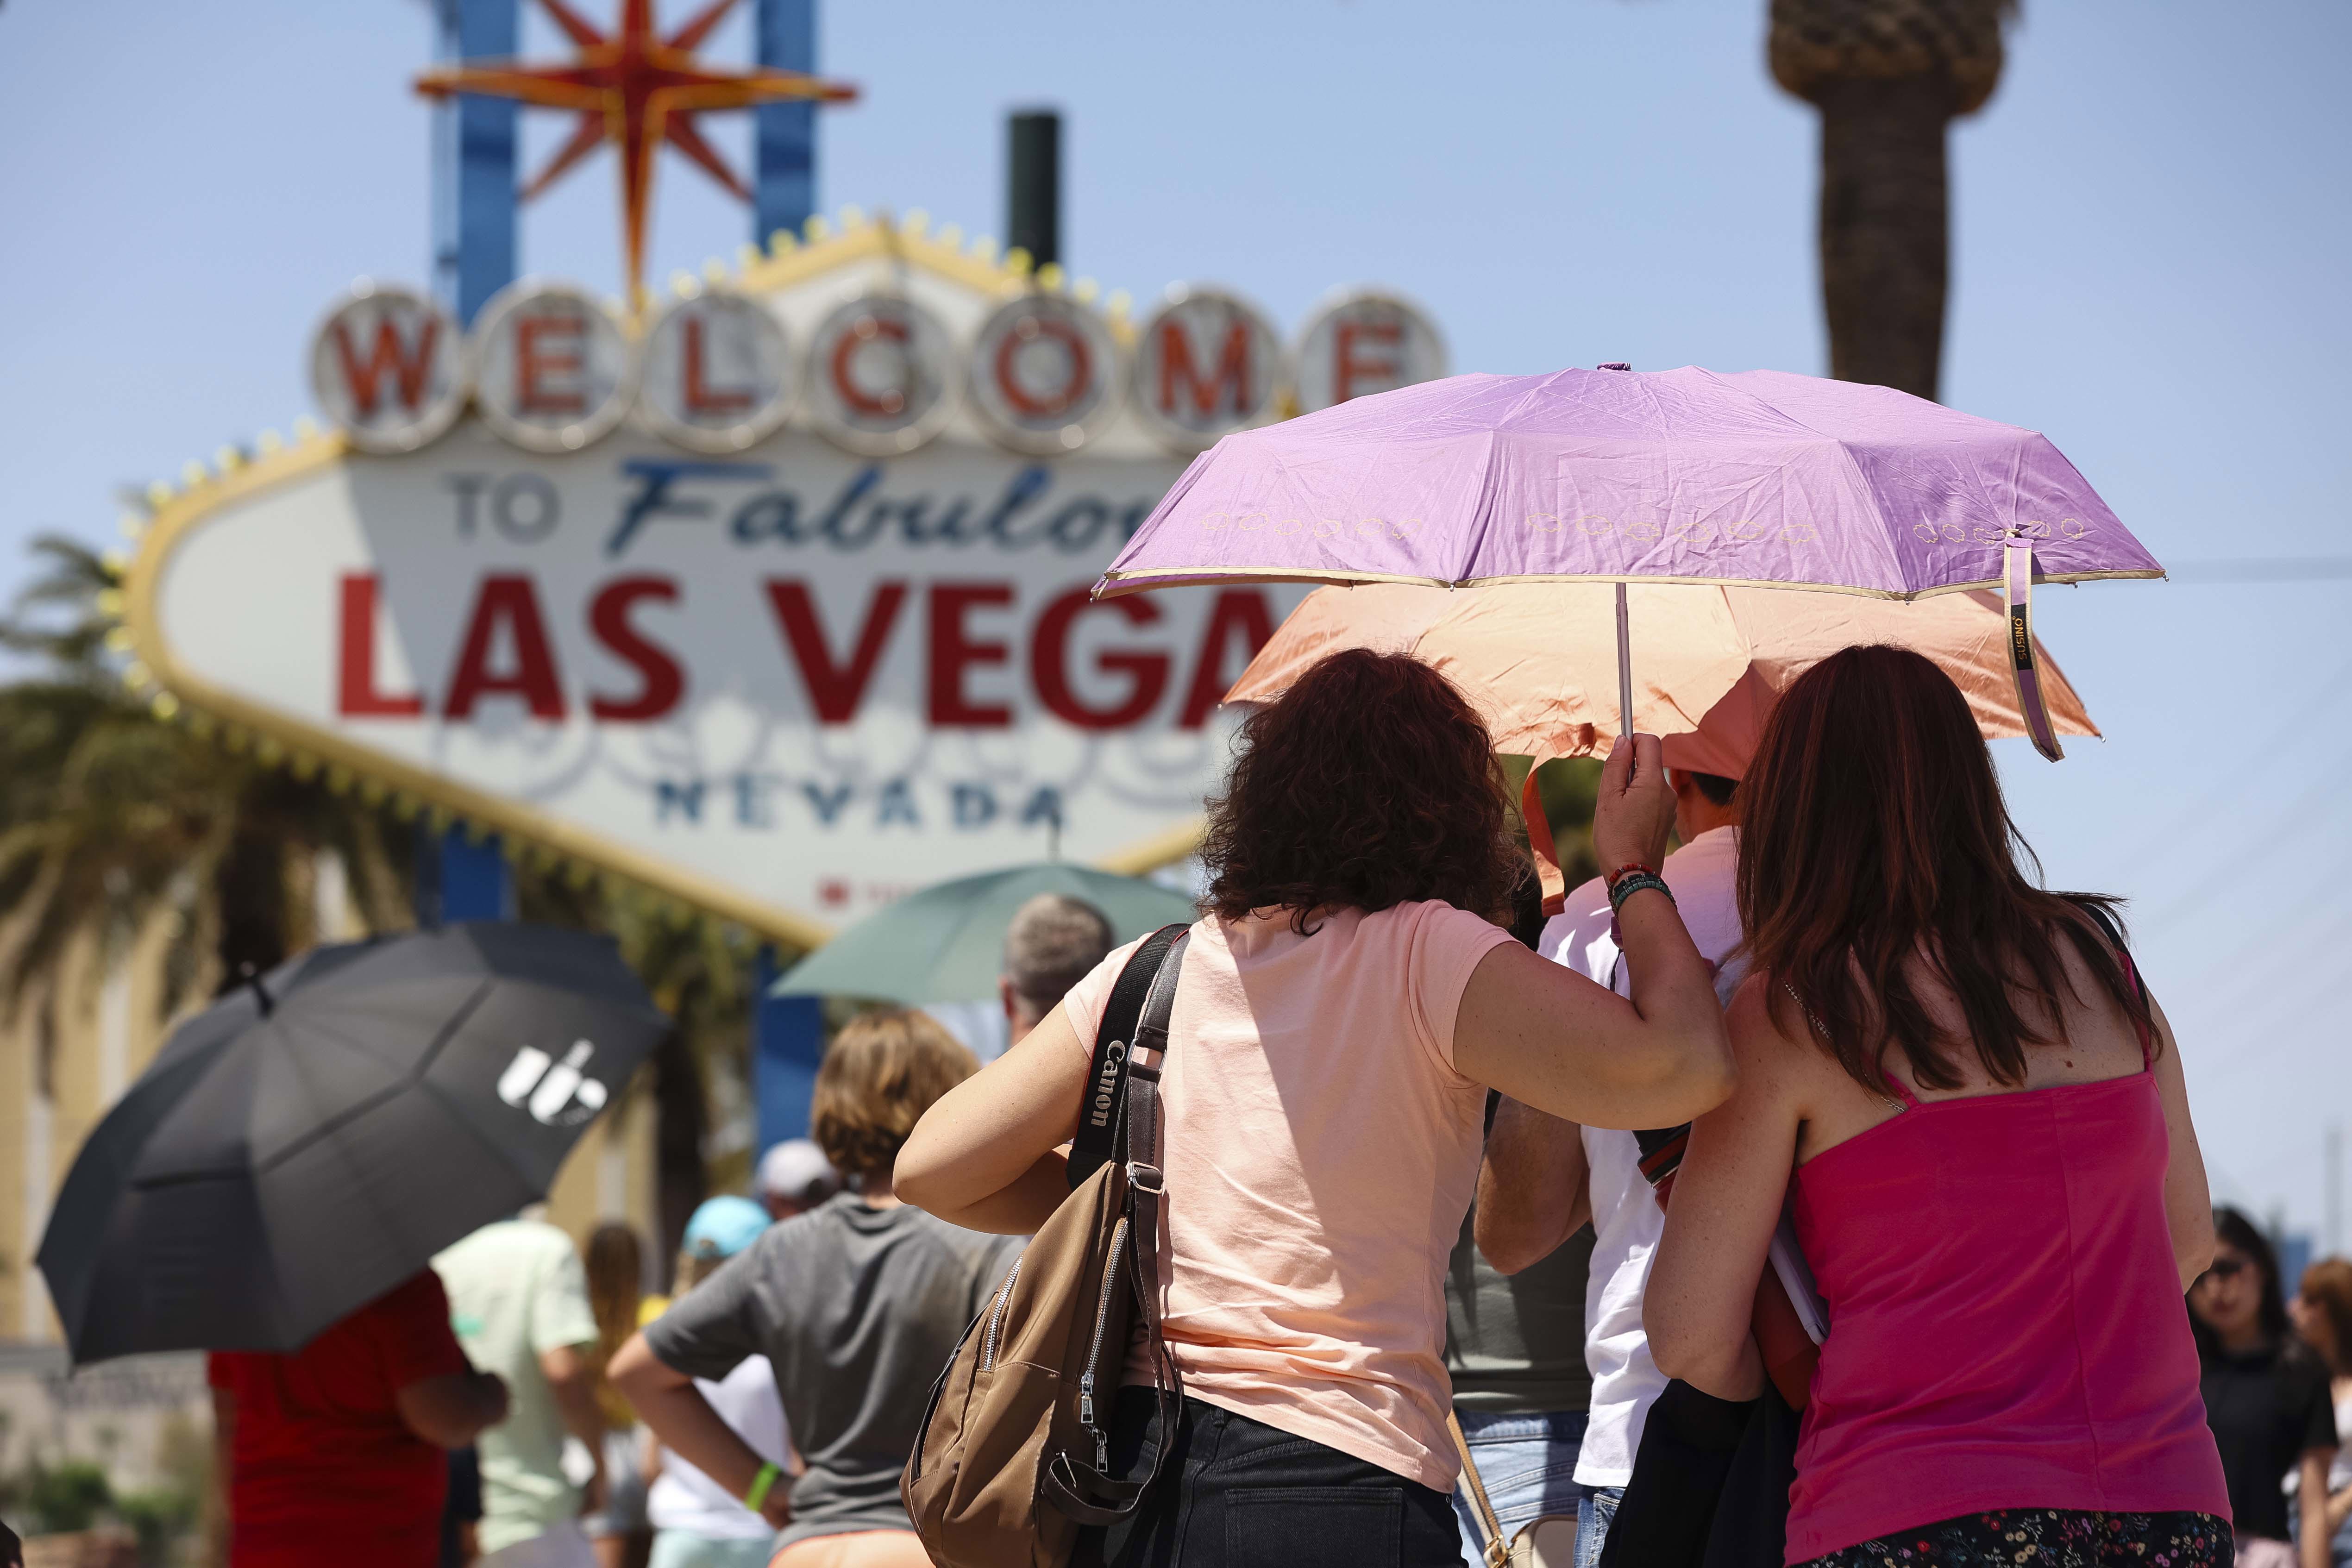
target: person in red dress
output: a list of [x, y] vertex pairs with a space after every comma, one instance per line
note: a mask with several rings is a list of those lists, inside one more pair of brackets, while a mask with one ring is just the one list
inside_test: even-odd
[[429, 1268], [341, 1320], [293, 1354], [216, 1351], [208, 1360], [215, 1417], [215, 1473], [224, 1479], [226, 1551], [227, 1568], [431, 1568], [438, 1562], [447, 1451], [464, 1447], [507, 1415], [508, 1390], [497, 1375], [474, 1370], [452, 1332], [447, 1298]]

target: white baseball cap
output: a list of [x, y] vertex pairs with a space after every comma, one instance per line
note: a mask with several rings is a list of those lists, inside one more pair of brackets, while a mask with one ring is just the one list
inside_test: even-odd
[[785, 1141], [769, 1149], [758, 1165], [756, 1183], [761, 1194], [793, 1202], [814, 1204], [840, 1190], [841, 1179], [817, 1145], [806, 1138]]

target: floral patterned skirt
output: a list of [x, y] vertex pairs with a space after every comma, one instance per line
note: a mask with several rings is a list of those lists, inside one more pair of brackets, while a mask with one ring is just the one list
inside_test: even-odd
[[1960, 1516], [1857, 1544], [1812, 1560], [1803, 1568], [2228, 1568], [2234, 1557], [2230, 1523], [2212, 1515], [2191, 1512], [2130, 1513], [2040, 1509], [2000, 1510]]

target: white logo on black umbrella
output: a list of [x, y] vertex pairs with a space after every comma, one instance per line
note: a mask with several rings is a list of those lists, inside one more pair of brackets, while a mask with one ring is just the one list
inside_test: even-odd
[[507, 1105], [526, 1110], [541, 1124], [551, 1126], [571, 1126], [593, 1118], [607, 1102], [606, 1086], [580, 1070], [594, 1052], [593, 1043], [581, 1038], [560, 1061], [534, 1047], [523, 1046], [498, 1080], [497, 1094]]

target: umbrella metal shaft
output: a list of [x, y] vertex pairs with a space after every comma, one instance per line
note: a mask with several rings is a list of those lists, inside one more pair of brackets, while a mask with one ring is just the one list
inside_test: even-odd
[[1627, 584], [1621, 581], [1615, 584], [1615, 605], [1621, 725], [1621, 734], [1630, 738], [1633, 732], [1633, 683], [1630, 649], [1630, 627]]

